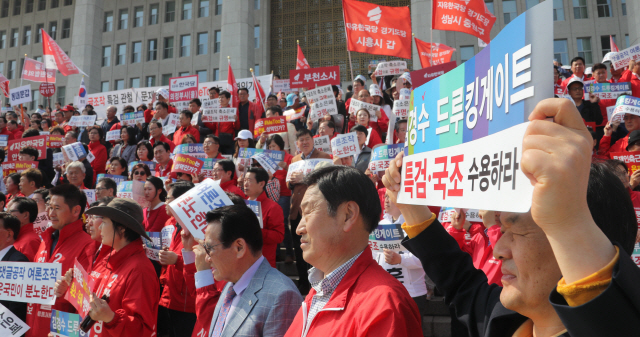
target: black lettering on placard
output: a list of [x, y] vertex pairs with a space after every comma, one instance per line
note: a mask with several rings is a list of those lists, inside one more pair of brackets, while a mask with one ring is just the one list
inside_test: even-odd
[[402, 273], [402, 268], [391, 268], [386, 270], [399, 281], [402, 283], [404, 283], [402, 279], [404, 278], [404, 275]]

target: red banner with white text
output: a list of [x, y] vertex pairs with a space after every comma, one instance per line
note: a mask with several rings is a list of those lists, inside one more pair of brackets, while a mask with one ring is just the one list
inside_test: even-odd
[[44, 82], [55, 83], [55, 77], [56, 69], [45, 69], [44, 63], [34, 60], [30, 58], [25, 58], [21, 79], [36, 82]]
[[486, 43], [490, 43], [490, 32], [495, 22], [496, 18], [487, 8], [483, 0], [455, 1], [433, 0], [432, 17], [432, 29], [463, 32], [477, 37]]
[[428, 43], [421, 40], [415, 38], [416, 47], [420, 57], [421, 67], [424, 68], [445, 63], [450, 62], [453, 55], [453, 52], [457, 49], [438, 43]]

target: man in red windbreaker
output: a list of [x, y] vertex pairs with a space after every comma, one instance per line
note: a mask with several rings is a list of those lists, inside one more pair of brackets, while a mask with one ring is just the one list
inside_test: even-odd
[[261, 104], [256, 104], [249, 101], [249, 93], [247, 88], [241, 88], [237, 90], [237, 94], [239, 99], [239, 104], [238, 109], [236, 115], [235, 130], [249, 130], [253, 135], [255, 123], [258, 119], [265, 117], [263, 115], [264, 109]]
[[262, 255], [265, 257], [272, 267], [276, 268], [276, 253], [277, 245], [283, 241], [284, 237], [284, 221], [283, 210], [278, 204], [267, 197], [265, 190], [265, 186], [269, 180], [269, 176], [265, 169], [256, 167], [247, 168], [247, 173], [244, 179], [244, 189], [247, 195], [247, 200], [257, 201], [260, 202], [262, 215], [262, 234], [263, 240]]
[[33, 223], [36, 219], [38, 214], [38, 206], [35, 201], [26, 197], [15, 197], [11, 202], [8, 212], [19, 220], [21, 224], [20, 232], [13, 245], [16, 249], [27, 257], [29, 261], [34, 262], [34, 259], [39, 250], [41, 242], [39, 235], [34, 232]]
[[226, 192], [234, 193], [246, 200], [246, 195], [236, 186], [237, 182], [235, 178], [235, 165], [232, 160], [226, 159], [217, 161], [213, 168], [212, 176], [214, 180], [220, 180], [220, 187]]
[[[42, 235], [43, 240], [35, 257], [35, 262], [62, 263], [61, 270], [63, 275], [73, 267], [75, 259], [87, 270], [94, 253], [93, 241], [83, 229], [82, 216], [86, 206], [86, 195], [76, 187], [70, 184], [62, 184], [50, 189], [50, 208], [49, 215], [52, 225]], [[31, 329], [26, 333], [26, 337], [38, 337], [47, 336], [50, 330], [51, 309], [72, 313], [76, 312], [75, 308], [63, 298], [57, 298], [54, 306], [29, 303], [27, 310], [27, 324]]]
[[172, 141], [162, 133], [163, 126], [161, 122], [153, 122], [149, 124], [150, 139], [149, 142], [152, 147], [154, 146], [156, 142], [163, 142], [168, 144], [172, 153], [175, 148], [175, 143]]
[[173, 139], [174, 144], [182, 144], [182, 138], [188, 134], [192, 135], [196, 139], [196, 143], [200, 143], [200, 132], [195, 127], [191, 125], [191, 121], [193, 117], [193, 112], [185, 110], [180, 113], [180, 117], [179, 119], [180, 123], [180, 127], [176, 130], [174, 134]]
[[567, 86], [572, 78], [577, 78], [584, 82], [590, 79], [590, 77], [584, 74], [585, 70], [586, 70], [585, 65], [585, 61], [583, 57], [578, 56], [571, 59], [571, 70], [573, 75], [563, 81], [561, 85], [562, 89], [566, 91]]
[[344, 337], [373, 335], [378, 336], [422, 336], [421, 319], [417, 305], [410, 296], [405, 287], [376, 262], [368, 245], [369, 236], [376, 228], [382, 211], [375, 188], [366, 175], [354, 168], [343, 166], [331, 166], [318, 169], [306, 176], [305, 183], [308, 187], [301, 203], [301, 210], [304, 215], [297, 227], [296, 233], [301, 236], [301, 244], [304, 260], [313, 266], [308, 275], [312, 288], [284, 337], [340, 336]]

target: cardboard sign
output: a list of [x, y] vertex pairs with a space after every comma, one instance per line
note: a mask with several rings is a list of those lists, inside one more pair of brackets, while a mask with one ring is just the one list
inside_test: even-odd
[[306, 109], [304, 107], [299, 109], [298, 110], [298, 111], [291, 109], [284, 111], [283, 114], [286, 118], [287, 122], [291, 122], [290, 121], [299, 119], [303, 117]]
[[404, 148], [404, 144], [392, 144], [388, 145], [382, 144], [377, 144], [372, 150], [369, 166], [369, 170], [373, 172], [383, 172], [389, 167], [389, 162], [397, 156]]
[[31, 88], [30, 84], [16, 88], [10, 89], [10, 102], [11, 106], [19, 106], [17, 105], [28, 103], [32, 101]]
[[377, 120], [377, 116], [380, 111], [380, 106], [363, 102], [353, 98], [352, 97], [349, 109], [349, 114], [357, 114], [358, 111], [362, 109], [366, 109], [369, 113], [371, 122], [376, 122]]
[[9, 175], [13, 173], [21, 173], [27, 169], [32, 168], [38, 168], [38, 161], [12, 161], [10, 162], [4, 162], [1, 164], [2, 168], [3, 177], [7, 177]]
[[236, 122], [236, 114], [237, 108], [212, 108], [203, 110], [202, 121], [203, 123], [226, 122]]
[[72, 116], [68, 124], [68, 125], [76, 127], [89, 127], [95, 125], [97, 115], [84, 115], [80, 116]]
[[[55, 337], [84, 337], [89, 335], [79, 330], [81, 321], [82, 322], [83, 318], [80, 315], [71, 313], [64, 312], [56, 310], [51, 310], [50, 333]], [[102, 322], [98, 322], [95, 326], [101, 326]]]
[[252, 158], [256, 154], [261, 153], [265, 154], [276, 162], [280, 162], [284, 160], [284, 152], [282, 151], [266, 150], [262, 149], [248, 148], [240, 148], [238, 154], [238, 158], [243, 159], [248, 159]]
[[55, 84], [53, 83], [41, 83], [39, 87], [39, 91], [42, 96], [47, 97], [52, 97], [56, 90]]
[[640, 169], [640, 152], [613, 152], [609, 154], [611, 159], [615, 159], [623, 161], [627, 166], [630, 175], [632, 175], [636, 170]]
[[350, 133], [337, 135], [336, 137], [331, 140], [331, 145], [332, 153], [334, 158], [343, 158], [351, 156], [356, 156], [361, 152], [359, 146], [356, 132], [352, 132]]
[[198, 82], [199, 80], [198, 75], [187, 75], [189, 76], [175, 77], [170, 78], [169, 93], [169, 100], [174, 102], [183, 101], [189, 101], [193, 99], [198, 97]]
[[315, 121], [327, 115], [334, 115], [338, 114], [337, 106], [335, 96], [333, 95], [332, 86], [330, 85], [325, 85], [317, 88], [306, 91], [307, 100], [311, 108], [309, 116], [310, 119]]
[[204, 240], [204, 234], [206, 227], [206, 213], [213, 209], [225, 206], [234, 205], [227, 195], [221, 188], [219, 184], [211, 179], [207, 179], [201, 183], [170, 203], [168, 207], [171, 213], [182, 226], [187, 228], [192, 235], [198, 239]]
[[332, 153], [331, 148], [331, 144], [330, 139], [328, 135], [324, 135], [326, 136], [321, 136], [314, 138], [313, 137], [314, 143], [314, 148], [318, 149], [319, 151], [330, 154]]
[[51, 226], [51, 224], [50, 220], [48, 216], [48, 212], [44, 211], [46, 212], [42, 212], [38, 213], [36, 220], [33, 223], [33, 228], [35, 233], [40, 236], [45, 232], [47, 228]]
[[189, 174], [193, 177], [198, 175], [203, 165], [203, 161], [195, 157], [184, 154], [178, 154], [174, 157], [171, 172], [178, 172], [182, 173]]
[[291, 91], [290, 84], [290, 80], [288, 79], [283, 79], [279, 80], [274, 78], [273, 83], [273, 88], [272, 92], [276, 93], [281, 92], [282, 92], [286, 93]]
[[202, 104], [201, 109], [205, 109], [218, 108], [220, 107], [219, 98], [215, 98], [217, 99], [208, 99], [202, 100]]
[[597, 83], [593, 82], [588, 85], [584, 85], [584, 90], [591, 96], [596, 96], [602, 99], [616, 99], [622, 95], [630, 95], [632, 94], [630, 82], [614, 83]]
[[438, 77], [447, 73], [458, 66], [456, 61], [453, 61], [429, 67], [424, 68], [410, 72], [412, 83], [412, 87], [416, 88], [421, 86], [426, 83]]
[[262, 118], [257, 120], [255, 124], [254, 131], [254, 137], [257, 138], [263, 133], [270, 134], [287, 132], [287, 124], [286, 117], [282, 116], [276, 116], [278, 117]]
[[46, 141], [48, 136], [44, 135], [42, 136], [38, 136], [8, 141], [7, 147], [8, 145], [7, 161], [17, 161], [18, 159], [19, 151], [23, 148], [28, 146], [33, 147], [37, 149], [39, 153], [37, 160], [46, 159]]
[[133, 171], [133, 167], [138, 164], [143, 164], [147, 165], [147, 166], [151, 172], [152, 175], [154, 175], [155, 169], [157, 164], [156, 162], [148, 161], [133, 161], [128, 164], [128, 170], [131, 174]]
[[112, 179], [117, 184], [121, 184], [119, 183], [127, 181], [127, 177], [120, 175], [102, 174], [98, 174], [96, 180], [96, 182], [99, 182], [101, 179], [106, 178]]
[[401, 228], [401, 224], [386, 224], [380, 223], [376, 229], [369, 236], [369, 245], [373, 252], [378, 252], [382, 253], [384, 249], [387, 249], [398, 253], [403, 250], [405, 250], [401, 243], [401, 242], [404, 237], [404, 233]]
[[4, 305], [0, 304], [0, 336], [22, 336], [31, 328], [7, 308]]
[[278, 165], [279, 164], [267, 155], [268, 154], [263, 153], [254, 154], [251, 158], [256, 160], [268, 173], [273, 174], [278, 170], [281, 169]]
[[79, 142], [77, 142], [72, 144], [63, 146], [62, 151], [64, 157], [65, 163], [71, 162], [73, 161], [77, 161], [87, 156], [87, 152], [85, 151], [84, 146]]
[[61, 278], [61, 263], [42, 263], [20, 262], [0, 262], [0, 300], [30, 303], [53, 305], [56, 299], [53, 290], [56, 280]]
[[256, 214], [257, 218], [258, 219], [260, 224], [260, 228], [263, 228], [263, 219], [261, 206], [261, 202], [253, 200], [245, 200], [245, 202], [250, 209]]
[[141, 124], [145, 122], [144, 113], [145, 112], [139, 111], [135, 111], [137, 112], [126, 113], [122, 114], [121, 123], [122, 126], [130, 126], [128, 125], [134, 126], [138, 124], [139, 123]]
[[322, 67], [316, 68], [289, 70], [290, 86], [291, 89], [304, 88], [314, 88], [318, 86], [328, 85], [340, 85], [340, 73], [339, 66], [331, 66], [327, 67]]
[[90, 295], [92, 292], [92, 286], [94, 282], [88, 277], [88, 274], [76, 258], [74, 264], [72, 282], [67, 291], [64, 297], [77, 311], [82, 318], [86, 317], [87, 314], [91, 308], [90, 303]]
[[438, 216], [438, 220], [442, 223], [447, 222], [451, 222], [452, 216], [453, 218], [454, 213], [459, 213], [464, 211], [466, 215], [466, 220], [472, 222], [481, 222], [483, 221], [479, 214], [479, 210], [475, 209], [458, 209], [450, 207], [443, 207], [440, 212]]
[[621, 69], [626, 69], [629, 65], [629, 61], [633, 60], [637, 62], [640, 60], [640, 43], [639, 45], [635, 45], [621, 51], [617, 52], [611, 53], [611, 61], [613, 66], [616, 70]]
[[405, 69], [407, 69], [407, 61], [399, 61], [380, 62], [377, 66], [375, 72], [374, 72], [376, 77], [386, 76], [391, 75], [399, 75], [405, 72]]
[[121, 138], [121, 129], [118, 130], [108, 131], [106, 137], [106, 141], [119, 141]]
[[159, 232], [146, 232], [148, 236], [153, 240], [150, 241], [143, 237], [142, 239], [145, 245], [145, 250], [148, 258], [158, 262], [159, 260], [158, 252], [165, 247], [170, 247], [173, 235], [175, 228], [174, 226], [166, 226]]
[[302, 160], [291, 164], [288, 169], [286, 179], [285, 181], [290, 181], [291, 174], [297, 172], [301, 172], [305, 176], [313, 171], [318, 164], [324, 162], [330, 165], [334, 165], [332, 159], [308, 159], [306, 160]]

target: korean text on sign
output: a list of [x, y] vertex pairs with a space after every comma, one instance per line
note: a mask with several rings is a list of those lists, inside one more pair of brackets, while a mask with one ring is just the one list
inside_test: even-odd
[[5, 305], [0, 304], [0, 336], [21, 336], [27, 332], [31, 328], [12, 312], [4, 306]]
[[143, 237], [142, 239], [145, 245], [145, 249], [147, 257], [155, 261], [159, 261], [159, 251], [165, 247], [169, 247], [171, 243], [172, 237], [175, 230], [175, 226], [166, 226], [159, 232], [146, 232], [147, 234], [152, 240], [150, 241]]
[[381, 252], [385, 249], [391, 250], [395, 252], [399, 252], [406, 249], [401, 245], [401, 242], [404, 237], [404, 234], [399, 224], [381, 224], [369, 235], [369, 245], [373, 252]]
[[233, 204], [224, 191], [221, 189], [219, 184], [211, 179], [207, 179], [168, 205], [171, 213], [182, 226], [186, 227], [195, 238], [204, 239], [204, 232], [206, 228], [206, 212], [213, 209]]
[[252, 158], [256, 154], [261, 153], [265, 154], [276, 162], [280, 162], [284, 160], [284, 152], [282, 151], [267, 150], [251, 148], [239, 148], [238, 158], [247, 159]]
[[203, 165], [203, 161], [192, 156], [184, 154], [179, 154], [174, 157], [171, 172], [177, 172], [189, 174], [193, 177], [199, 174], [201, 169]]
[[633, 174], [636, 170], [640, 169], [640, 152], [613, 152], [608, 155], [613, 159], [624, 161], [629, 171], [629, 175]]
[[624, 95], [617, 98], [615, 108], [611, 117], [611, 118], [615, 119], [618, 115], [631, 114], [635, 115], [640, 116], [640, 98], [635, 97], [626, 95]]
[[83, 337], [88, 335], [79, 330], [82, 319], [78, 314], [69, 313], [56, 310], [52, 310], [51, 312], [50, 333], [55, 337]]
[[289, 74], [290, 80], [290, 89], [303, 88], [315, 88], [316, 86], [331, 85], [340, 85], [340, 79], [339, 66], [331, 66], [329, 67], [325, 67], [304, 69], [290, 70]]
[[41, 160], [46, 158], [46, 143], [49, 136], [45, 135], [39, 136], [31, 137], [8, 141], [8, 161], [17, 161], [18, 159], [19, 151], [25, 147], [29, 146], [37, 149], [39, 153], [37, 160]]
[[614, 83], [595, 83], [593, 82], [584, 86], [585, 92], [592, 96], [596, 96], [602, 99], [616, 99], [622, 95], [632, 95], [630, 82]]
[[144, 112], [140, 111], [135, 111], [137, 112], [126, 113], [122, 115], [122, 125], [129, 126], [134, 126], [138, 124], [138, 123], [142, 123], [141, 124], [145, 122], [144, 116]]
[[466, 215], [466, 220], [472, 222], [482, 222], [482, 219], [479, 214], [479, 210], [475, 209], [457, 209], [450, 207], [445, 207], [447, 208], [442, 208], [438, 216], [438, 221], [442, 222], [451, 222], [452, 217], [455, 212], [460, 212], [464, 211]]
[[10, 89], [10, 102], [11, 106], [16, 106], [22, 104], [27, 103], [32, 101], [31, 88], [30, 84], [16, 88]]
[[393, 144], [389, 145], [379, 144], [373, 148], [370, 160], [369, 167], [370, 171], [375, 172], [385, 171], [388, 168], [390, 160], [394, 159], [404, 148], [404, 144]]
[[380, 76], [397, 75], [404, 73], [405, 69], [407, 69], [407, 65], [406, 61], [390, 61], [388, 62], [380, 62], [377, 66], [375, 72], [375, 76], [380, 77]]
[[41, 263], [19, 262], [0, 262], [0, 300], [4, 300], [29, 303], [48, 304], [54, 304], [56, 298], [53, 291], [56, 280], [61, 279], [61, 264], [57, 263]]
[[275, 116], [277, 117], [264, 118], [258, 119], [255, 123], [254, 133], [254, 137], [259, 137], [263, 133], [267, 134], [280, 133], [287, 132], [287, 125], [286, 117], [282, 116]]
[[366, 109], [369, 113], [371, 122], [377, 122], [377, 116], [380, 112], [380, 106], [360, 101], [356, 99], [352, 98], [351, 101], [348, 113], [351, 114], [355, 114], [362, 109]]
[[236, 118], [236, 108], [213, 108], [209, 109], [203, 109], [202, 121], [206, 123], [221, 122], [235, 122]]
[[272, 174], [276, 172], [277, 170], [282, 169], [277, 165], [279, 164], [267, 155], [268, 154], [263, 153], [254, 154], [251, 158], [255, 160], [268, 172]]
[[259, 221], [260, 227], [261, 228], [263, 228], [263, 220], [262, 213], [261, 202], [254, 200], [245, 200], [246, 205], [253, 211]]
[[351, 156], [357, 156], [360, 152], [360, 148], [358, 145], [357, 135], [356, 132], [352, 132], [345, 134], [337, 135], [331, 142], [332, 153], [334, 158], [343, 158]]
[[73, 271], [73, 277], [72, 282], [63, 298], [75, 307], [79, 315], [84, 318], [90, 309], [90, 295], [92, 292], [93, 281], [89, 278], [87, 273], [77, 259], [75, 259]]
[[170, 78], [169, 93], [169, 100], [174, 102], [183, 101], [190, 101], [190, 100], [198, 97], [198, 75], [189, 75], [191, 76], [174, 77]]
[[97, 115], [85, 115], [81, 116], [75, 116], [71, 117], [71, 120], [70, 120], [68, 125], [72, 126], [81, 127], [89, 127], [94, 125], [97, 117]]
[[612, 64], [615, 69], [623, 69], [629, 66], [629, 61], [633, 60], [637, 62], [640, 61], [640, 43], [639, 45], [635, 45], [616, 53], [612, 53], [611, 58]]
[[335, 97], [331, 85], [325, 85], [311, 90], [307, 90], [305, 94], [307, 98], [307, 100], [311, 107], [311, 111], [308, 117], [312, 120], [317, 120], [327, 115], [335, 115], [338, 113], [337, 108]]
[[331, 146], [330, 139], [328, 135], [324, 135], [326, 136], [321, 136], [314, 138], [313, 137], [314, 143], [314, 148], [318, 149], [319, 151], [331, 154]]
[[11, 162], [5, 162], [1, 163], [3, 175], [5, 177], [13, 173], [20, 173], [30, 168], [38, 168], [38, 161], [13, 161]]
[[305, 176], [312, 172], [319, 163], [326, 163], [329, 165], [333, 165], [332, 159], [308, 159], [306, 160], [302, 160], [291, 164], [288, 169], [286, 179], [286, 181], [289, 181], [292, 173], [297, 172], [301, 172]]

